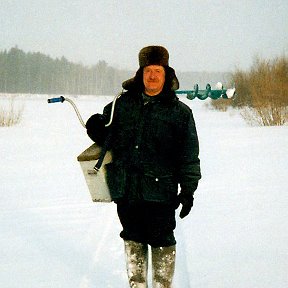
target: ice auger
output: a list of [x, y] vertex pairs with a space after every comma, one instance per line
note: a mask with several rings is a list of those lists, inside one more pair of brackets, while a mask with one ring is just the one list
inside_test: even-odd
[[174, 92], [177, 94], [186, 94], [187, 99], [192, 100], [196, 98], [203, 100], [207, 99], [208, 97], [214, 100], [218, 99], [222, 97], [223, 99], [227, 99], [231, 98], [235, 96], [235, 88], [228, 89], [224, 89], [222, 83], [218, 82], [220, 83], [217, 83], [217, 88], [219, 89], [212, 90], [210, 84], [207, 84], [205, 90], [199, 90], [199, 88], [198, 84], [194, 84], [194, 90], [178, 90]]

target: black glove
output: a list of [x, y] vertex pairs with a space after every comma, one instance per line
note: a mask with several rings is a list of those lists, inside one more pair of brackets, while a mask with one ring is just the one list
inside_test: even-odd
[[177, 196], [179, 205], [180, 203], [182, 204], [182, 208], [180, 212], [180, 218], [182, 219], [187, 216], [190, 212], [192, 207], [193, 207], [193, 202], [194, 200], [193, 193], [186, 193], [182, 192]]
[[106, 120], [105, 122], [105, 117], [101, 114], [95, 114], [91, 116], [86, 123], [86, 127], [88, 136], [95, 142], [99, 145], [102, 145], [104, 142], [107, 135], [107, 131], [105, 128]]

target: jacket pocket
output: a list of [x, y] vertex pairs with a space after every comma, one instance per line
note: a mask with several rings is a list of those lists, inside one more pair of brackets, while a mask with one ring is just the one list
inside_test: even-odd
[[108, 185], [112, 201], [115, 201], [123, 197], [124, 197], [125, 192], [126, 180], [126, 172], [124, 168], [120, 166], [116, 166], [112, 161], [112, 163], [105, 164], [107, 185]]
[[143, 179], [142, 177], [141, 183], [142, 193], [144, 200], [149, 201], [164, 202], [173, 200], [176, 196], [177, 195], [178, 187], [177, 183], [172, 175], [156, 176], [152, 174], [144, 174]]

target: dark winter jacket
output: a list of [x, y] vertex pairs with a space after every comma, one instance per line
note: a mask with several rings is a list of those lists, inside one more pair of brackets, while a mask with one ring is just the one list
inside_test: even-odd
[[[110, 134], [109, 148], [112, 152], [113, 162], [106, 165], [107, 171], [107, 179], [112, 199], [116, 202], [121, 199], [154, 201], [159, 202], [171, 203], [176, 200], [179, 183], [182, 193], [192, 196], [197, 187], [198, 182], [201, 177], [200, 168], [198, 139], [192, 112], [188, 106], [178, 100], [174, 92], [151, 97], [151, 101], [144, 105], [142, 93], [129, 91], [122, 94], [116, 103], [112, 125], [104, 131], [101, 125], [88, 120], [86, 127], [88, 135], [95, 141], [102, 142], [97, 134], [98, 130], [102, 136]], [[106, 123], [110, 120], [111, 103], [104, 108], [103, 118]]]

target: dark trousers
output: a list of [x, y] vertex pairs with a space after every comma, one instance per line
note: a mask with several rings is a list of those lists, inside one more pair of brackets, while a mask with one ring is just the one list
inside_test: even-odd
[[164, 203], [141, 201], [136, 203], [132, 203], [122, 202], [117, 204], [117, 208], [118, 216], [124, 230], [119, 235], [125, 240], [131, 240], [136, 242], [148, 244], [154, 247], [167, 247], [177, 244], [173, 232], [176, 226], [175, 213], [175, 208], [171, 205]]

